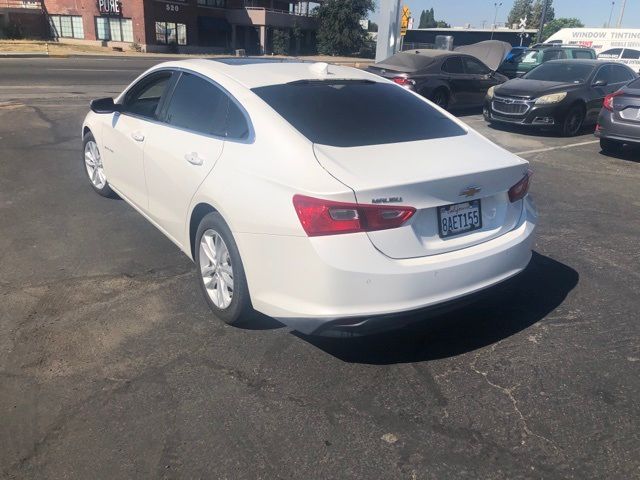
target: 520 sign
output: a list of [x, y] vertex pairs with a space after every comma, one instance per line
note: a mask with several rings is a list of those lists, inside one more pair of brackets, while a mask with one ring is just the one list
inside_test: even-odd
[[122, 14], [121, 2], [117, 0], [98, 0], [98, 9], [100, 14], [102, 15], [117, 16], [121, 16]]

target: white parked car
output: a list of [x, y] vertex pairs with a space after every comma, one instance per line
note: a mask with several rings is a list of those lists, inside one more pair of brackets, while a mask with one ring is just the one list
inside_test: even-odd
[[117, 99], [95, 99], [83, 125], [84, 163], [93, 188], [103, 196], [119, 195], [157, 227], [198, 265], [201, 289], [216, 316], [230, 324], [239, 324], [254, 309], [306, 333], [365, 330], [372, 325], [394, 326], [396, 313], [438, 306], [490, 287], [524, 270], [530, 259], [537, 214], [528, 196], [530, 173], [527, 162], [499, 147], [420, 96], [378, 76], [357, 69], [326, 64], [255, 59], [197, 60], [162, 63], [142, 74]]

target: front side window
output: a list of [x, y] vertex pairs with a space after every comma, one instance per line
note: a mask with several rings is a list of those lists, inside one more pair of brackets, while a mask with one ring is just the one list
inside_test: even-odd
[[611, 83], [615, 84], [620, 83], [626, 83], [630, 81], [634, 78], [631, 72], [626, 68], [622, 66], [615, 65], [611, 65], [611, 75], [610, 73]]
[[126, 95], [124, 105], [124, 112], [133, 114], [152, 119], [156, 118], [158, 107], [171, 77], [171, 72], [164, 72], [157, 74], [153, 74], [136, 83]]
[[187, 40], [186, 25], [181, 23], [167, 22], [155, 22], [156, 40], [157, 44], [164, 44], [168, 45], [172, 44], [185, 45], [187, 44]]
[[463, 74], [464, 70], [461, 58], [459, 57], [450, 57], [443, 63], [442, 70], [447, 73], [456, 74]]
[[50, 15], [49, 20], [51, 35], [57, 38], [71, 38], [84, 39], [84, 32], [82, 18], [81, 16], [57, 15]]
[[475, 59], [471, 58], [464, 58], [464, 62], [466, 73], [471, 74], [482, 75], [486, 75], [490, 73], [490, 69], [483, 64], [479, 61]]
[[465, 135], [466, 131], [455, 122], [415, 95], [398, 86], [367, 80], [306, 80], [251, 89], [256, 94], [296, 129], [313, 143], [341, 147], [349, 147], [406, 142]]
[[219, 88], [203, 78], [187, 73], [183, 73], [178, 81], [168, 107], [166, 116], [166, 120], [170, 125], [196, 132], [211, 135], [224, 136], [226, 131], [226, 122], [229, 100], [228, 96]]

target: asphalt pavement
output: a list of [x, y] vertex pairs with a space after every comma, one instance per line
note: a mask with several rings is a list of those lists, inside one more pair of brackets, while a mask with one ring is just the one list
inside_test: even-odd
[[523, 131], [488, 127], [476, 111], [461, 115], [464, 121], [503, 147], [529, 160], [535, 173], [531, 190], [541, 214], [533, 262], [523, 274], [477, 303], [400, 331], [352, 340], [303, 336], [265, 318], [250, 330], [226, 326], [211, 314], [197, 286], [194, 265], [167, 239], [123, 201], [102, 198], [93, 192], [83, 170], [79, 129], [91, 98], [113, 95], [158, 59], [73, 58], [65, 59], [0, 59], [0, 476], [8, 478], [102, 478], [499, 479], [640, 479], [640, 153], [629, 150], [619, 157], [603, 156], [590, 131], [571, 139]]

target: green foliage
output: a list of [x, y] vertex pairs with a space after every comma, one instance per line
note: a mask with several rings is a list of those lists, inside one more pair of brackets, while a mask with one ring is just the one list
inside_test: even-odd
[[369, 21], [368, 33], [369, 32], [378, 32], [378, 24], [372, 21]]
[[272, 36], [272, 52], [277, 55], [287, 55], [289, 51], [290, 37], [288, 30], [278, 29], [274, 29]]
[[319, 53], [325, 55], [351, 55], [358, 52], [364, 45], [368, 33], [360, 26], [360, 21], [366, 18], [369, 12], [373, 11], [375, 5], [373, 0], [328, 0], [317, 7], [315, 13], [319, 20], [319, 27], [317, 32], [318, 48]]
[[431, 8], [427, 10], [422, 10], [420, 17], [419, 22], [418, 28], [450, 28], [449, 24], [441, 20], [435, 20], [434, 8]]
[[538, 29], [540, 24], [544, 2], [546, 1], [548, 2], [546, 14], [545, 19], [545, 24], [555, 19], [555, 12], [553, 6], [553, 0], [536, 0], [532, 8], [532, 15], [531, 20], [528, 24], [528, 27]]
[[507, 25], [510, 26], [514, 24], [519, 24], [521, 18], [527, 18], [527, 27], [531, 26], [532, 14], [532, 8], [533, 0], [516, 0], [508, 16]]
[[542, 41], [545, 41], [554, 34], [560, 30], [564, 28], [582, 28], [585, 26], [579, 19], [575, 18], [558, 18], [550, 21], [551, 22], [546, 23], [543, 29]]

